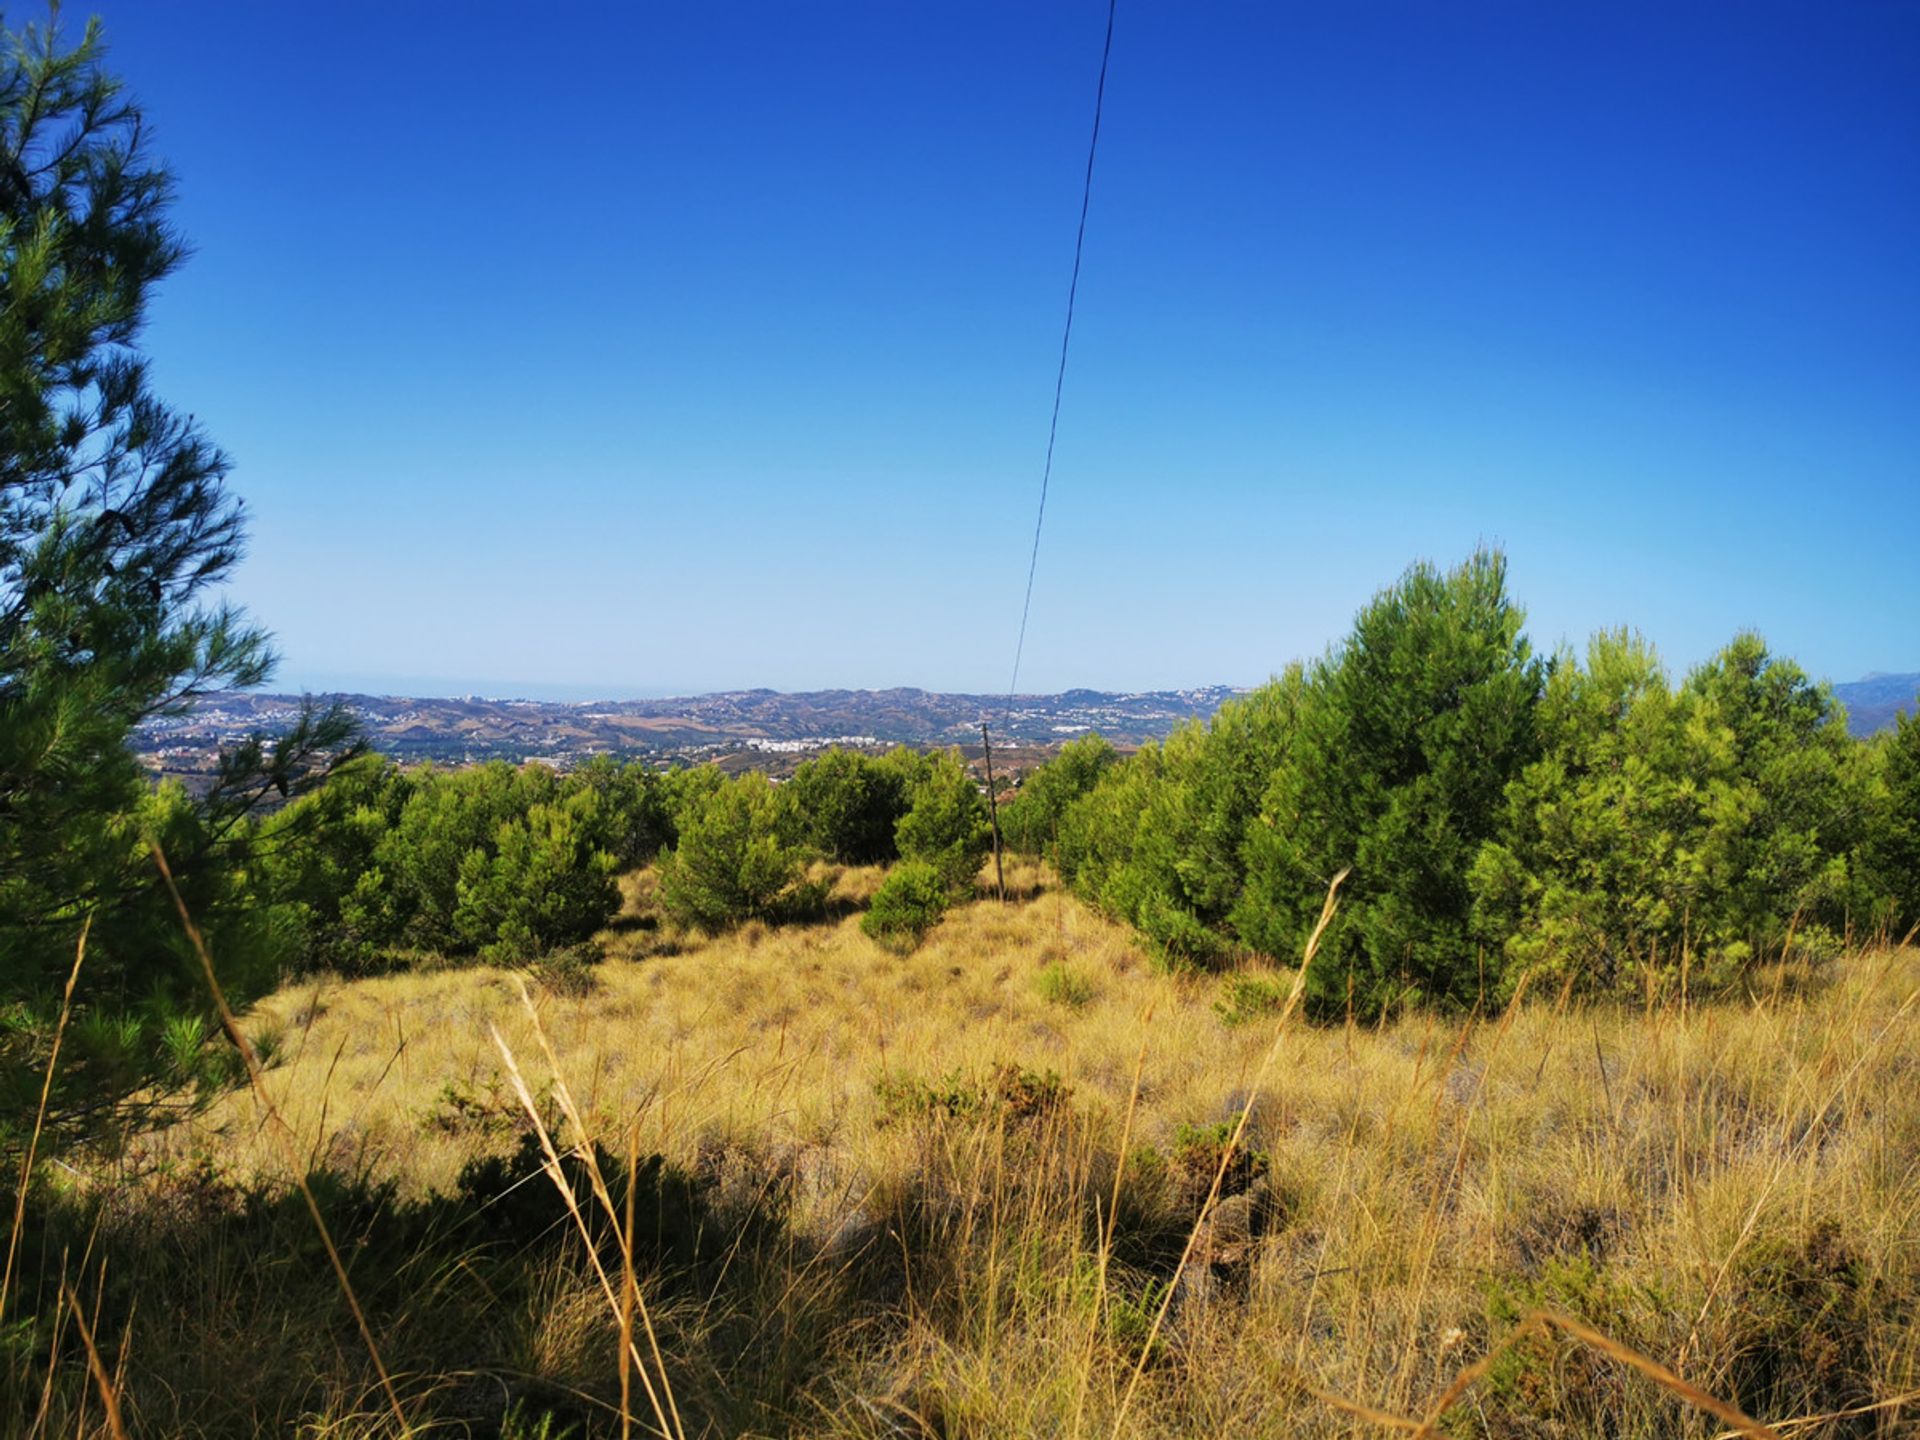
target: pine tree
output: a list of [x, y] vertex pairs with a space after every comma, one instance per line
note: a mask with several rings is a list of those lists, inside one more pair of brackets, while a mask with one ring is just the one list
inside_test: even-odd
[[[153, 934], [155, 868], [138, 831], [147, 782], [128, 746], [135, 727], [216, 689], [253, 687], [269, 677], [274, 658], [264, 632], [212, 595], [242, 553], [243, 509], [225, 485], [229, 461], [196, 424], [154, 396], [138, 338], [152, 288], [181, 264], [187, 248], [167, 220], [173, 182], [149, 154], [141, 111], [102, 67], [100, 29], [91, 22], [77, 45], [65, 49], [53, 25], [0, 35], [0, 991], [29, 1015], [59, 987], [84, 922], [94, 920], [81, 1004], [151, 1002], [157, 991], [186, 1004], [174, 919], [172, 940]], [[310, 707], [284, 736], [256, 736], [224, 757], [212, 786], [169, 831], [189, 851], [169, 856], [183, 883], [223, 860], [245, 817], [268, 793], [292, 794], [315, 783], [352, 748], [353, 724], [343, 711]], [[38, 1025], [17, 1025], [0, 1063], [33, 1053]]]
[[1545, 672], [1522, 632], [1523, 614], [1507, 593], [1504, 556], [1484, 550], [1447, 574], [1419, 564], [1362, 610], [1344, 647], [1313, 667], [1300, 706], [1289, 761], [1277, 770], [1248, 836], [1246, 888], [1235, 915], [1236, 928], [1257, 948], [1282, 959], [1300, 954], [1334, 874], [1350, 868], [1341, 910], [1309, 975], [1309, 997], [1322, 1014], [1377, 1010], [1402, 998], [1471, 1003], [1481, 993], [1481, 957], [1470, 933], [1469, 870], [1483, 841], [1495, 834], [1505, 786], [1536, 754], [1534, 714]]

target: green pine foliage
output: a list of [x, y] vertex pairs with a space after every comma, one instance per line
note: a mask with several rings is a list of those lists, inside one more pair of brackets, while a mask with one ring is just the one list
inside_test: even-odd
[[596, 789], [578, 785], [561, 799], [531, 805], [524, 816], [501, 824], [491, 849], [471, 849], [460, 865], [453, 925], [464, 941], [487, 959], [509, 962], [533, 959], [592, 936], [617, 913], [620, 903], [615, 856], [599, 846], [608, 831], [606, 804]]
[[1833, 947], [1865, 893], [1850, 859], [1860, 845], [1870, 776], [1863, 748], [1848, 738], [1836, 702], [1792, 663], [1770, 656], [1757, 637], [1743, 635], [1674, 690], [1650, 647], [1633, 635], [1618, 631], [1594, 637], [1583, 665], [1563, 656], [1548, 684], [1537, 717], [1543, 752], [1508, 789], [1502, 834], [1484, 845], [1472, 873], [1477, 931], [1518, 972], [1528, 969], [1590, 988], [1637, 986], [1688, 963], [1706, 983], [1731, 977], [1753, 956]]
[[992, 843], [987, 803], [955, 752], [949, 751], [922, 758], [910, 767], [920, 772], [909, 788], [909, 808], [896, 824], [895, 837], [899, 854], [906, 859], [922, 861], [934, 869], [954, 899], [969, 893]]
[[808, 854], [798, 840], [792, 807], [761, 773], [750, 772], [721, 782], [684, 811], [677, 825], [678, 843], [661, 862], [659, 894], [665, 911], [680, 924], [717, 931], [750, 919], [775, 920], [817, 908], [821, 896], [803, 880]]
[[155, 394], [139, 340], [151, 294], [187, 254], [170, 218], [173, 180], [151, 155], [139, 107], [105, 68], [97, 23], [68, 49], [52, 24], [0, 33], [0, 665], [0, 1000], [10, 1021], [0, 1033], [0, 1127], [10, 1122], [16, 1092], [37, 1098], [33, 1071], [44, 1054], [82, 929], [92, 928], [75, 998], [81, 1035], [123, 1035], [111, 1069], [130, 1086], [164, 1078], [170, 1067], [143, 1016], [176, 1011], [186, 1026], [210, 1012], [204, 979], [182, 960], [180, 921], [162, 887], [148, 841], [160, 840], [237, 1002], [273, 970], [273, 933], [250, 914], [220, 909], [236, 899], [247, 816], [267, 794], [293, 795], [317, 785], [354, 747], [354, 723], [341, 709], [308, 707], [285, 735], [251, 737], [223, 757], [208, 790], [154, 797], [128, 746], [137, 724], [175, 712], [206, 691], [261, 684], [275, 661], [265, 633], [218, 597], [244, 547], [243, 508], [227, 487], [228, 459], [198, 426]]
[[419, 785], [432, 783], [429, 771], [413, 777], [381, 757], [368, 757], [336, 777], [330, 785], [264, 819], [252, 848], [250, 878], [252, 892], [260, 904], [271, 907], [291, 941], [291, 966], [297, 969], [323, 969], [353, 974], [377, 970], [402, 929], [396, 901], [380, 863], [380, 851]]
[[1302, 953], [1332, 877], [1348, 869], [1339, 917], [1324, 939], [1308, 982], [1308, 1001], [1321, 1014], [1377, 1011], [1404, 998], [1472, 1004], [1483, 986], [1481, 955], [1468, 927], [1472, 899], [1467, 877], [1481, 844], [1495, 834], [1505, 787], [1535, 756], [1534, 711], [1545, 675], [1522, 632], [1522, 613], [1507, 594], [1505, 557], [1483, 550], [1449, 573], [1419, 564], [1362, 610], [1347, 643], [1314, 666], [1306, 679], [1287, 763], [1275, 770], [1248, 835], [1248, 883], [1234, 917], [1237, 929], [1258, 951], [1286, 958]]
[[1100, 908], [1134, 925], [1162, 961], [1175, 966], [1213, 966], [1245, 947], [1232, 919], [1246, 888], [1246, 834], [1270, 776], [1287, 760], [1305, 682], [1297, 665], [1269, 684], [1224, 704], [1206, 727], [1193, 723], [1175, 732], [1163, 746], [1145, 746], [1126, 766], [1109, 771], [1095, 791], [1068, 813], [1057, 855], [1061, 868]]
[[1866, 823], [1858, 879], [1868, 897], [1879, 897], [1880, 907], [1871, 922], [1888, 930], [1896, 940], [1920, 926], [1920, 713], [1902, 714], [1894, 730], [1877, 738], [1868, 753]]
[[593, 790], [600, 798], [602, 820], [601, 843], [622, 872], [646, 864], [673, 842], [674, 834], [669, 786], [664, 774], [637, 760], [622, 765], [609, 757], [596, 756], [571, 774], [569, 784]]
[[424, 767], [410, 772], [381, 762], [359, 765], [322, 791], [290, 806], [260, 825], [250, 871], [251, 895], [292, 939], [289, 967], [362, 973], [402, 963], [414, 955], [526, 960], [587, 941], [617, 913], [622, 856], [650, 858], [666, 825], [665, 784], [639, 766], [590, 765], [565, 778], [538, 764], [514, 768], [501, 761], [451, 772]]
[[1855, 940], [1920, 923], [1920, 721], [1864, 744], [1851, 740], [1831, 692], [1745, 634], [1675, 688], [1646, 642], [1624, 631], [1596, 636], [1582, 661], [1567, 653], [1544, 665], [1532, 655], [1498, 554], [1480, 553], [1447, 575], [1419, 565], [1362, 611], [1350, 638], [1321, 661], [1225, 705], [1214, 718], [1103, 766], [1088, 790], [1083, 762], [1055, 777], [1045, 767], [1023, 786], [1038, 797], [1073, 790], [1046, 848], [1075, 893], [1132, 926], [1164, 963], [1208, 966], [1262, 955], [1286, 964], [1301, 953], [1334, 874], [1348, 869], [1340, 910], [1307, 981], [1315, 1014], [1373, 1013], [1406, 1001], [1446, 1006], [1498, 1002], [1526, 975], [1588, 989], [1667, 983], [1686, 965], [1700, 988], [1733, 982], [1758, 958], [1820, 959]]
[[819, 854], [842, 863], [856, 865], [886, 864], [898, 857], [895, 829], [907, 810], [909, 777], [902, 764], [844, 749], [835, 749], [802, 763], [786, 787], [807, 844]]
[[475, 853], [489, 861], [497, 854], [503, 829], [526, 816], [534, 805], [551, 803], [561, 786], [553, 772], [541, 765], [514, 766], [498, 761], [451, 772], [421, 771], [393, 829], [383, 839], [374, 857], [387, 882], [394, 939], [413, 949], [456, 952], [470, 947], [478, 937], [459, 915], [461, 882]]
[[860, 922], [863, 933], [885, 945], [900, 951], [915, 948], [938, 922], [949, 906], [949, 885], [938, 869], [925, 861], [905, 860], [893, 867], [877, 891]]
[[1111, 743], [1097, 733], [1080, 737], [1066, 744], [1058, 755], [1024, 780], [1011, 799], [1001, 803], [999, 819], [1004, 843], [1012, 851], [1051, 858], [1056, 852], [1065, 816], [1074, 803], [1092, 791], [1120, 756]]

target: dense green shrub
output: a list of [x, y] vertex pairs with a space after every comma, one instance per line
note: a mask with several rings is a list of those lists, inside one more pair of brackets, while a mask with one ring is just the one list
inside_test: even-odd
[[1211, 965], [1247, 949], [1286, 959], [1300, 954], [1334, 872], [1353, 866], [1341, 930], [1328, 937], [1310, 992], [1322, 1010], [1344, 1007], [1350, 976], [1359, 1006], [1375, 1009], [1403, 990], [1456, 999], [1473, 992], [1478, 979], [1468, 920], [1467, 870], [1477, 846], [1495, 827], [1503, 783], [1531, 751], [1531, 710], [1540, 678], [1505, 592], [1500, 558], [1482, 554], [1447, 577], [1418, 566], [1362, 613], [1350, 642], [1308, 671], [1296, 666], [1270, 684], [1223, 706], [1208, 726], [1191, 725], [1106, 771], [1094, 789], [1070, 805], [1053, 856], [1076, 892], [1134, 926], [1167, 963]]
[[802, 882], [807, 853], [794, 841], [791, 809], [762, 773], [750, 772], [723, 782], [683, 812], [678, 824], [678, 844], [660, 863], [660, 898], [666, 912], [681, 923], [714, 930], [750, 919], [778, 919], [816, 906], [820, 896]]
[[822, 855], [849, 865], [885, 864], [898, 857], [895, 828], [908, 809], [908, 774], [901, 764], [839, 748], [802, 763], [786, 787], [805, 843]]
[[1863, 838], [1863, 755], [1846, 731], [1844, 713], [1827, 685], [1813, 683], [1796, 663], [1770, 654], [1758, 635], [1742, 634], [1712, 660], [1691, 673], [1681, 688], [1681, 700], [1694, 741], [1705, 752], [1710, 824], [1700, 850], [1705, 890], [1720, 900], [1703, 928], [1707, 945], [1758, 954], [1779, 950], [1791, 929], [1804, 937], [1813, 926], [1839, 927], [1855, 897], [1847, 860]]
[[605, 756], [595, 757], [566, 778], [564, 787], [568, 792], [583, 788], [593, 791], [600, 799], [596, 820], [600, 844], [623, 872], [646, 864], [674, 841], [671, 797], [666, 777], [640, 760], [623, 765]]
[[916, 768], [921, 772], [909, 789], [910, 807], [896, 825], [896, 844], [902, 858], [922, 861], [933, 868], [954, 899], [969, 892], [992, 843], [986, 802], [955, 751], [928, 757]]
[[376, 968], [399, 932], [393, 905], [377, 856], [383, 839], [393, 829], [414, 790], [415, 780], [382, 757], [368, 757], [337, 777], [332, 784], [263, 820], [251, 850], [250, 884], [260, 903], [269, 907], [292, 941], [291, 960], [296, 968], [328, 968], [350, 973]]
[[457, 917], [462, 869], [476, 852], [489, 859], [496, 853], [502, 828], [525, 816], [534, 805], [552, 802], [560, 785], [552, 771], [538, 764], [516, 767], [498, 761], [459, 770], [441, 772], [428, 767], [417, 772], [412, 793], [376, 851], [375, 862], [384, 879], [389, 924], [394, 938], [419, 949], [456, 951], [470, 944], [472, 936]]
[[257, 901], [296, 940], [291, 951], [295, 968], [373, 969], [416, 951], [520, 960], [587, 940], [617, 912], [619, 899], [614, 879], [624, 855], [648, 854], [666, 827], [665, 786], [640, 767], [596, 764], [565, 778], [538, 764], [516, 768], [496, 762], [452, 772], [423, 767], [407, 773], [385, 763], [361, 767], [321, 793], [290, 806], [260, 826], [250, 878]]
[[[1500, 996], [1527, 970], [1602, 989], [1691, 962], [1698, 984], [1727, 980], [1754, 956], [1830, 955], [1854, 937], [1920, 918], [1920, 721], [1864, 745], [1850, 739], [1832, 693], [1746, 635], [1673, 687], [1645, 642], [1621, 632], [1596, 636], [1582, 664], [1567, 654], [1544, 666], [1531, 655], [1497, 555], [1482, 553], [1446, 576], [1420, 565], [1361, 612], [1350, 640], [1319, 662], [1225, 705], [1208, 726], [1191, 725], [1101, 770], [1055, 824], [1050, 854], [1075, 893], [1132, 926], [1168, 964], [1210, 964], [1246, 951], [1288, 960], [1302, 951], [1334, 873], [1350, 868], [1339, 914], [1309, 975], [1307, 995], [1316, 1013], [1372, 1012], [1403, 999], [1462, 1004]], [[1051, 783], [1044, 769], [1028, 783], [1044, 798]]]
[[669, 770], [661, 776], [661, 791], [667, 827], [666, 849], [678, 844], [680, 828], [687, 818], [703, 806], [709, 798], [726, 786], [729, 777], [716, 764], [707, 763]]
[[907, 860], [895, 865], [881, 884], [861, 922], [861, 930], [871, 938], [899, 948], [910, 949], [919, 944], [929, 930], [937, 924], [949, 906], [949, 885], [937, 869], [924, 861]]
[[1122, 765], [1108, 768], [1097, 786], [1068, 810], [1055, 851], [1056, 862], [1078, 891], [1111, 914], [1134, 925], [1161, 959], [1171, 964], [1215, 964], [1244, 945], [1232, 921], [1246, 883], [1246, 832], [1272, 775], [1286, 761], [1304, 684], [1297, 666], [1269, 684], [1223, 705], [1208, 725], [1184, 725], [1161, 746], [1148, 745]]
[[1501, 834], [1483, 847], [1472, 872], [1477, 928], [1516, 968], [1533, 968], [1593, 988], [1640, 981], [1649, 969], [1676, 970], [1685, 954], [1704, 983], [1729, 978], [1752, 955], [1778, 953], [1792, 933], [1799, 947], [1831, 944], [1855, 905], [1874, 911], [1866, 880], [1852, 871], [1848, 859], [1861, 843], [1870, 779], [1865, 753], [1848, 737], [1836, 702], [1792, 663], [1770, 656], [1756, 636], [1742, 636], [1673, 691], [1652, 650], [1636, 637], [1617, 633], [1595, 637], [1583, 667], [1564, 657], [1547, 685], [1537, 719], [1543, 754], [1509, 785]]
[[1862, 844], [1861, 877], [1870, 893], [1884, 897], [1884, 909], [1872, 920], [1890, 926], [1896, 939], [1920, 924], [1920, 713], [1901, 715], [1894, 730], [1878, 737], [1867, 754], [1869, 771], [1866, 831]]
[[581, 787], [554, 803], [534, 803], [523, 817], [502, 823], [490, 853], [481, 847], [470, 850], [460, 866], [453, 924], [464, 943], [490, 959], [509, 961], [536, 958], [551, 949], [583, 941], [605, 925], [619, 909], [620, 897], [614, 878], [617, 866], [613, 856], [597, 845], [605, 830], [604, 806], [595, 790]]
[[1001, 804], [999, 819], [1004, 844], [1011, 850], [1033, 855], [1052, 855], [1067, 813], [1071, 806], [1095, 787], [1120, 757], [1110, 742], [1096, 733], [1077, 738], [1064, 746], [1059, 754], [1026, 777], [1012, 797]]
[[1312, 668], [1301, 696], [1289, 761], [1275, 772], [1248, 836], [1248, 881], [1234, 917], [1240, 933], [1261, 952], [1285, 958], [1302, 954], [1333, 875], [1350, 869], [1340, 912], [1309, 973], [1308, 998], [1319, 1013], [1373, 1012], [1406, 996], [1441, 1002], [1472, 1002], [1481, 984], [1480, 956], [1468, 926], [1471, 904], [1468, 874], [1481, 844], [1495, 834], [1506, 784], [1535, 756], [1534, 713], [1544, 674], [1521, 630], [1522, 613], [1507, 595], [1504, 557], [1484, 550], [1448, 574], [1420, 564], [1363, 609], [1347, 642]]

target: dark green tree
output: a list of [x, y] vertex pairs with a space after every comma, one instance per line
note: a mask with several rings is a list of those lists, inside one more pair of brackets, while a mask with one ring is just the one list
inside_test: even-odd
[[1135, 926], [1161, 960], [1174, 965], [1208, 965], [1244, 947], [1232, 920], [1246, 883], [1245, 846], [1248, 824], [1279, 768], [1288, 761], [1304, 681], [1298, 665], [1264, 687], [1225, 703], [1208, 724], [1190, 723], [1175, 731], [1164, 744], [1148, 744], [1127, 760], [1105, 767], [1093, 789], [1071, 803], [1060, 826], [1054, 857], [1076, 892], [1106, 912]]
[[586, 941], [620, 909], [616, 859], [598, 845], [608, 826], [600, 793], [592, 788], [576, 787], [562, 799], [530, 805], [524, 815], [501, 824], [490, 848], [471, 850], [459, 866], [454, 926], [464, 942], [492, 961], [533, 960], [556, 948]]
[[903, 951], [914, 949], [941, 918], [950, 904], [947, 882], [933, 866], [920, 860], [905, 860], [891, 869], [875, 894], [868, 910], [861, 918], [860, 926], [864, 934], [890, 948]]
[[1867, 833], [1867, 757], [1846, 732], [1844, 712], [1827, 685], [1813, 682], [1794, 661], [1771, 654], [1760, 636], [1744, 633], [1686, 678], [1679, 695], [1690, 740], [1700, 753], [1705, 828], [1690, 858], [1699, 875], [1697, 938], [1730, 961], [1779, 954], [1791, 933], [1802, 945], [1836, 944], [1855, 893], [1848, 860]]
[[955, 899], [969, 893], [992, 843], [987, 803], [955, 750], [924, 758], [919, 777], [909, 790], [910, 808], [896, 825], [896, 841], [901, 858], [921, 861], [933, 867]]
[[489, 862], [498, 852], [502, 829], [525, 818], [533, 807], [555, 801], [561, 784], [548, 768], [537, 763], [516, 767], [500, 760], [448, 773], [424, 768], [412, 777], [411, 792], [395, 823], [385, 834], [374, 856], [386, 908], [385, 931], [412, 949], [457, 953], [479, 943], [459, 915], [461, 876], [475, 854]]
[[887, 863], [898, 856], [894, 830], [907, 808], [907, 778], [900, 766], [850, 750], [835, 749], [801, 764], [786, 787], [806, 842], [820, 854], [847, 864], [864, 865]]
[[[97, 922], [78, 996], [82, 1009], [203, 1004], [181, 976], [172, 941], [133, 919], [156, 917], [154, 865], [134, 831], [147, 785], [128, 743], [140, 723], [178, 711], [209, 690], [259, 685], [274, 661], [265, 633], [212, 597], [242, 552], [242, 507], [225, 485], [229, 462], [195, 424], [155, 397], [137, 341], [153, 287], [183, 261], [186, 246], [167, 221], [173, 183], [150, 155], [141, 111], [101, 64], [100, 28], [90, 23], [77, 46], [65, 47], [52, 24], [0, 35], [0, 612], [0, 988], [20, 1009], [0, 1064], [38, 1055], [45, 1010], [71, 962], [82, 923]], [[228, 864], [245, 815], [267, 794], [290, 796], [318, 782], [353, 743], [353, 722], [342, 710], [311, 708], [279, 739], [257, 736], [224, 757], [210, 790], [192, 802], [193, 823], [170, 826], [174, 872], [205, 900], [223, 888], [195, 877]], [[238, 979], [244, 917], [205, 912], [199, 917]]]
[[292, 945], [292, 969], [325, 969], [357, 974], [381, 968], [400, 937], [401, 920], [379, 859], [382, 846], [398, 823], [416, 787], [413, 778], [382, 757], [369, 756], [319, 789], [262, 820], [250, 849], [249, 888], [257, 903], [271, 910]]
[[1498, 552], [1482, 551], [1449, 573], [1419, 564], [1362, 610], [1345, 645], [1313, 667], [1300, 702], [1290, 761], [1278, 769], [1249, 830], [1247, 884], [1234, 916], [1238, 930], [1259, 950], [1282, 959], [1300, 955], [1333, 875], [1350, 867], [1342, 907], [1309, 975], [1309, 996], [1320, 1013], [1339, 1013], [1350, 1000], [1363, 1013], [1415, 996], [1439, 1003], [1475, 1001], [1483, 979], [1478, 948], [1470, 931], [1469, 871], [1482, 843], [1495, 834], [1506, 784], [1535, 756], [1534, 712], [1545, 674], [1522, 632], [1523, 614], [1507, 594], [1505, 560]]
[[599, 844], [623, 871], [648, 863], [673, 840], [671, 802], [665, 777], [640, 760], [622, 765], [608, 757], [598, 755], [567, 778], [565, 789], [570, 792], [582, 788], [592, 790], [602, 802], [595, 812], [601, 831]]
[[1920, 924], [1920, 712], [1901, 714], [1893, 730], [1877, 738], [1870, 757], [1877, 772], [1877, 791], [1862, 849], [1862, 869], [1870, 890], [1885, 898], [1884, 918], [1896, 940]]
[[1072, 804], [1091, 791], [1120, 757], [1110, 742], [1097, 733], [1082, 736], [1065, 745], [1061, 752], [1025, 778], [1012, 798], [1000, 804], [1000, 825], [1007, 848], [1031, 855], [1051, 855], [1057, 843], [1064, 818]]
[[677, 844], [681, 826], [706, 803], [710, 797], [726, 786], [729, 777], [716, 764], [705, 763], [668, 770], [662, 775], [661, 782], [667, 825], [666, 847], [670, 849]]
[[749, 919], [775, 920], [813, 907], [821, 897], [803, 883], [806, 852], [792, 840], [791, 810], [763, 773], [749, 772], [722, 782], [681, 814], [676, 847], [661, 861], [659, 894], [664, 910], [681, 923], [716, 931]]

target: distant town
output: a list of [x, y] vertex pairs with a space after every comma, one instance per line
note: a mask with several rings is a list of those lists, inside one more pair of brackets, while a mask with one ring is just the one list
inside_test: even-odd
[[[759, 689], [670, 699], [570, 703], [473, 695], [457, 698], [342, 695], [359, 716], [374, 747], [400, 761], [459, 765], [491, 760], [536, 761], [567, 770], [593, 757], [646, 758], [668, 765], [717, 760], [729, 769], [754, 768], [780, 773], [808, 754], [832, 747], [879, 749], [896, 745], [981, 747], [982, 723], [1011, 766], [1045, 753], [1076, 736], [1097, 731], [1124, 749], [1164, 737], [1183, 722], [1208, 719], [1237, 687], [1207, 686], [1190, 689], [1143, 692], [1070, 691], [1052, 695], [991, 696], [902, 689], [785, 693]], [[210, 770], [217, 752], [256, 733], [280, 730], [298, 715], [302, 696], [229, 691], [204, 697], [185, 713], [157, 718], [140, 727], [136, 744], [146, 766], [156, 773], [190, 776]]]

